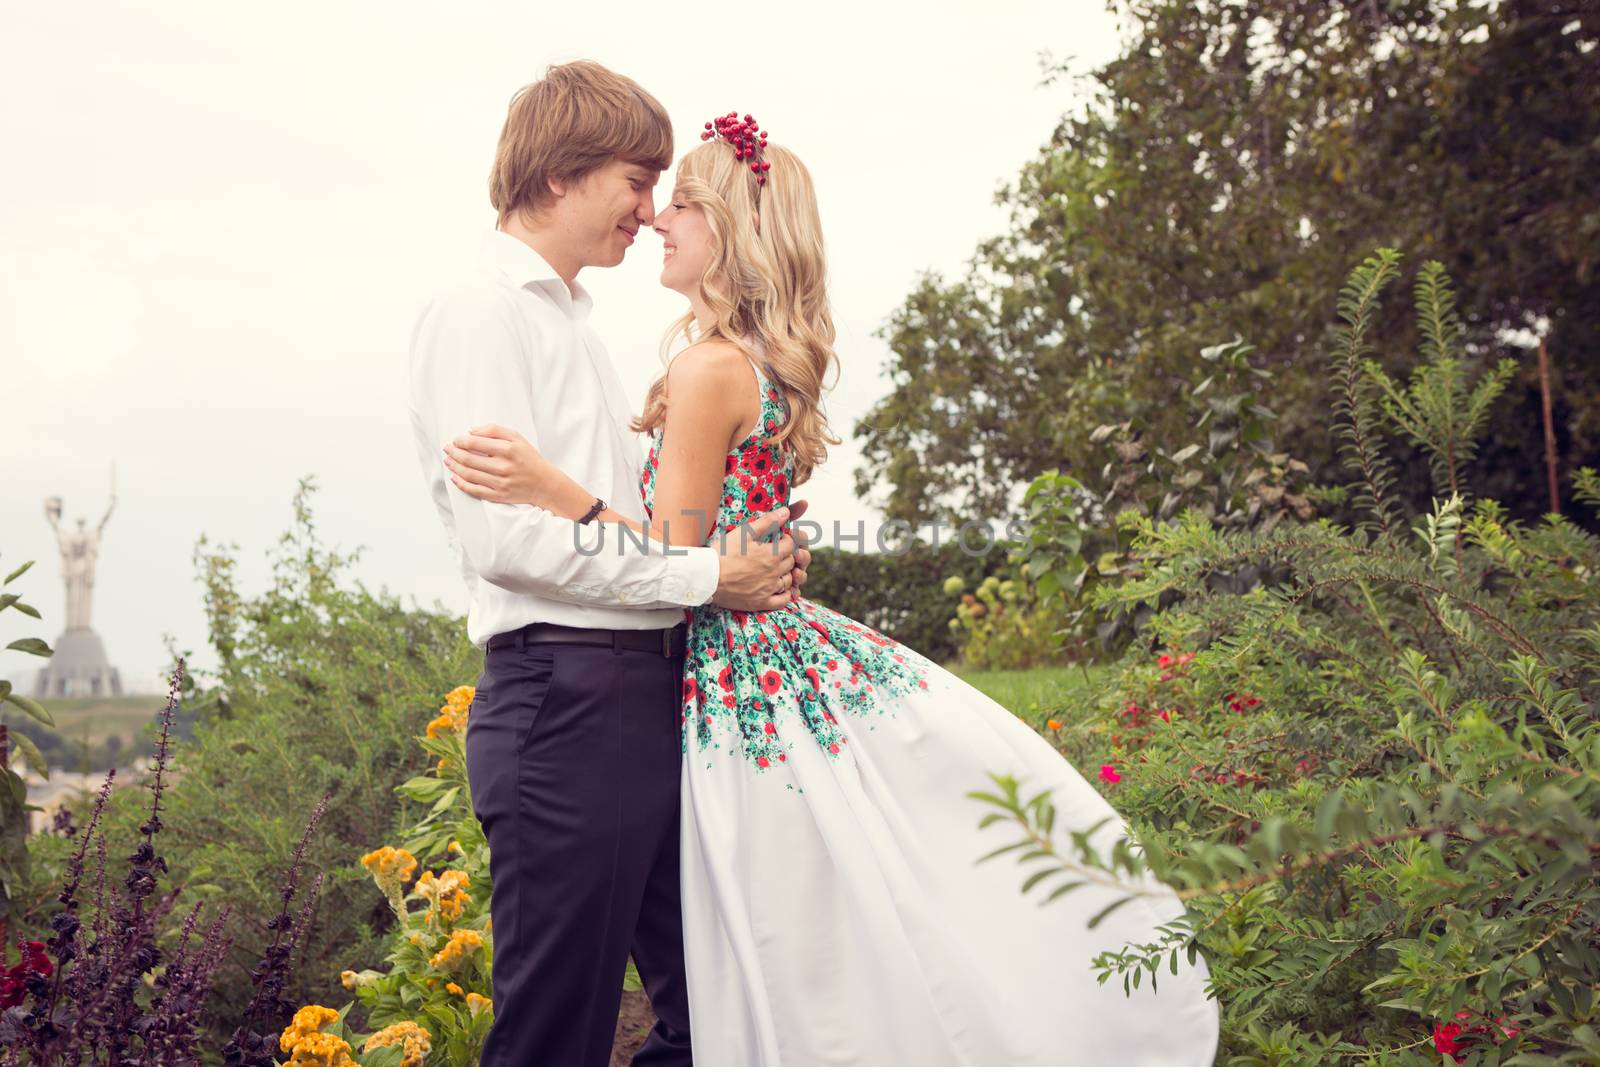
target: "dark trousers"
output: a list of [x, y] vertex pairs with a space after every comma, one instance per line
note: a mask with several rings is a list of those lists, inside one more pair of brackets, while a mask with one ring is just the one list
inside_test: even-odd
[[681, 656], [603, 646], [537, 644], [488, 650], [470, 714], [465, 746], [474, 812], [483, 825], [491, 850], [494, 1020], [480, 1062], [485, 1067], [605, 1067], [609, 1064], [627, 960], [631, 952], [659, 1021], [632, 1062], [637, 1067], [690, 1067], [691, 1059], [679, 883], [679, 821]]

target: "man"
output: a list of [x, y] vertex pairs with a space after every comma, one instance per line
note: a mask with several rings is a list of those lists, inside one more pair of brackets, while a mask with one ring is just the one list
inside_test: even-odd
[[[791, 601], [810, 555], [787, 537], [684, 550], [617, 551], [617, 530], [596, 522], [575, 523], [535, 508], [480, 502], [451, 485], [441, 462], [442, 447], [471, 427], [491, 422], [516, 430], [580, 483], [600, 493], [590, 517], [606, 506], [641, 521], [639, 444], [628, 427], [631, 409], [614, 369], [588, 321], [591, 300], [575, 279], [582, 268], [615, 266], [654, 215], [653, 186], [672, 160], [671, 126], [661, 105], [632, 81], [591, 62], [555, 66], [512, 100], [489, 182], [499, 227], [485, 238], [481, 275], [434, 300], [422, 314], [411, 343], [411, 414], [423, 470], [470, 589], [469, 636], [487, 649], [465, 740], [473, 806], [490, 843], [492, 880], [494, 1020], [481, 1061], [485, 1066], [601, 1067], [609, 1062], [626, 961], [633, 955], [659, 1021], [633, 1062], [637, 1067], [691, 1064], [679, 892], [679, 712], [685, 631], [683, 608], [708, 601], [750, 611], [773, 610]], [[804, 508], [800, 503], [752, 528], [768, 535]]]

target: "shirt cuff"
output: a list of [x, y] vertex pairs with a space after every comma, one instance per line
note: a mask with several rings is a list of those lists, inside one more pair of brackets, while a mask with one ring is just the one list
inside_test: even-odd
[[662, 585], [662, 600], [690, 607], [702, 605], [708, 602], [715, 592], [720, 578], [720, 559], [716, 550], [708, 547], [696, 547], [680, 550], [685, 554], [679, 555], [676, 550], [668, 558], [668, 569]]

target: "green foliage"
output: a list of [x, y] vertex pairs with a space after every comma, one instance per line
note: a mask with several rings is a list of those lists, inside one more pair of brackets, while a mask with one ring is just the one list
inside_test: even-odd
[[[1081, 79], [1082, 100], [1000, 198], [1012, 215], [1007, 231], [978, 247], [969, 269], [954, 278], [924, 277], [885, 325], [892, 390], [854, 429], [864, 451], [856, 485], [862, 496], [886, 487], [890, 517], [1006, 516], [1017, 488], [1053, 467], [1104, 493], [1094, 426], [1128, 421], [1163, 445], [1185, 441], [1189, 416], [1174, 400], [1190, 379], [1197, 338], [1249, 337], [1263, 367], [1279, 371], [1271, 407], [1280, 415], [1280, 449], [1308, 463], [1319, 482], [1335, 476], [1337, 444], [1321, 432], [1340, 386], [1309, 369], [1349, 265], [1374, 246], [1411, 247], [1446, 265], [1459, 283], [1458, 305], [1439, 305], [1431, 342], [1454, 351], [1491, 352], [1500, 331], [1548, 319], [1558, 446], [1570, 467], [1600, 460], [1600, 317], [1600, 272], [1594, 270], [1600, 234], [1600, 18], [1582, 4], [1560, 11], [1536, 0], [1481, 4], [1426, 0], [1379, 4], [1232, 3], [1225, 0], [1117, 0], [1124, 33], [1121, 54]], [[1538, 390], [1529, 379], [1508, 387], [1505, 404], [1482, 428], [1477, 462], [1460, 461], [1478, 491], [1526, 518], [1545, 510], [1540, 488], [1524, 475], [1542, 456]], [[1391, 374], [1416, 345], [1398, 308], [1382, 321], [1395, 343], [1375, 354]], [[1427, 493], [1408, 479], [1398, 486], [1411, 507], [1425, 507]], [[1402, 451], [1394, 457], [1403, 474], [1417, 461]]]
[[[397, 921], [386, 942], [386, 970], [347, 971], [341, 976], [347, 988], [355, 989], [373, 1029], [411, 1021], [430, 1032], [435, 1057], [446, 1063], [476, 1063], [493, 1017], [490, 982], [493, 942], [489, 908], [491, 893], [487, 843], [472, 809], [465, 769], [464, 734], [472, 688], [462, 687], [451, 691], [439, 718], [430, 723], [419, 744], [436, 762], [430, 771], [399, 785], [397, 793], [426, 806], [424, 815], [400, 831], [401, 849], [388, 854], [372, 853], [363, 859]], [[407, 867], [413, 859], [426, 868], [408, 893], [402, 894], [401, 884], [408, 879], [392, 868], [393, 857]], [[360, 1060], [367, 1067], [374, 1067], [365, 1055]]]
[[894, 638], [937, 662], [952, 660], [959, 654], [959, 642], [948, 626], [954, 609], [940, 585], [948, 576], [957, 576], [974, 585], [1006, 567], [1008, 544], [997, 543], [982, 553], [978, 537], [969, 539], [970, 553], [945, 529], [937, 547], [919, 540], [912, 540], [890, 552], [860, 552], [824, 547], [814, 550], [804, 595]]
[[[1094, 489], [1061, 472], [1049, 469], [1034, 479], [1024, 494], [1025, 532], [1013, 557], [1019, 576], [1035, 584], [1043, 606], [1063, 616], [1066, 631], [1081, 643], [1093, 633], [1103, 650], [1121, 650], [1144, 623], [1155, 605], [1138, 605], [1106, 615], [1089, 611], [1089, 595], [1097, 583], [1138, 575], [1143, 565], [1131, 549], [1131, 538], [1116, 525], [1114, 517], [1125, 510], [1166, 521], [1184, 508], [1196, 510], [1220, 527], [1270, 529], [1287, 518], [1309, 519], [1313, 512], [1306, 464], [1278, 450], [1272, 429], [1276, 416], [1262, 401], [1272, 390], [1274, 374], [1252, 363], [1253, 347], [1237, 339], [1200, 350], [1200, 378], [1186, 393], [1192, 440], [1178, 448], [1156, 446], [1131, 422], [1098, 426], [1090, 436], [1091, 444], [1108, 446], [1112, 453]], [[1250, 584], [1257, 576], [1248, 571], [1234, 578]]]
[[[278, 880], [300, 836], [306, 807], [326, 792], [331, 798], [306, 862], [327, 876], [317, 913], [298, 950], [290, 999], [330, 987], [350, 957], [376, 957], [394, 917], [372, 899], [369, 882], [355, 859], [416, 817], [415, 801], [395, 802], [394, 788], [424, 770], [423, 756], [410, 739], [436, 708], [437, 695], [480, 670], [481, 656], [467, 640], [459, 616], [404, 605], [395, 597], [344, 580], [354, 556], [324, 547], [317, 538], [308, 479], [294, 498], [294, 522], [272, 557], [272, 584], [252, 595], [236, 584], [233, 546], [214, 546], [202, 539], [196, 555], [219, 673], [189, 696], [202, 711], [191, 743], [179, 752], [174, 784], [165, 795], [163, 815], [169, 826], [165, 855], [175, 882], [202, 896], [217, 896], [233, 904], [232, 949], [217, 978], [208, 1017], [219, 1048], [250, 995], [249, 968], [271, 934], [242, 916], [271, 915], [276, 909]], [[109, 838], [141, 818], [136, 804], [118, 803], [110, 814]]]
[[950, 576], [942, 586], [947, 594], [960, 596], [955, 618], [948, 622], [949, 629], [960, 637], [962, 664], [978, 670], [1014, 670], [1062, 661], [1061, 638], [1063, 618], [1021, 580], [989, 575], [969, 594], [961, 576]]
[[1421, 270], [1416, 281], [1416, 304], [1423, 360], [1416, 368], [1406, 389], [1398, 386], [1376, 361], [1366, 361], [1364, 371], [1380, 390], [1383, 410], [1402, 431], [1428, 454], [1437, 493], [1465, 494], [1464, 468], [1476, 454], [1492, 406], [1516, 372], [1515, 360], [1502, 360], [1474, 385], [1468, 379], [1468, 368], [1459, 357], [1460, 322], [1454, 311], [1454, 297], [1442, 264], [1431, 260]]
[[[1210, 965], [1223, 1015], [1222, 1064], [1245, 1065], [1497, 1063], [1599, 1063], [1600, 877], [1600, 540], [1561, 515], [1526, 525], [1495, 500], [1450, 495], [1414, 517], [1386, 490], [1376, 394], [1348, 376], [1340, 418], [1349, 465], [1371, 522], [1361, 528], [1295, 518], [1267, 528], [1227, 527], [1196, 508], [1168, 520], [1131, 510], [1119, 519], [1139, 567], [1093, 588], [1091, 602], [1104, 613], [1158, 606], [1089, 718], [1077, 717], [1058, 738], [1077, 767], [1105, 766], [1104, 786], [1145, 847], [1096, 855], [1081, 832], [1059, 841], [1050, 802], [1003, 778], [984, 796], [989, 821], [1021, 831], [1013, 848], [1041, 900], [1085, 879], [1116, 879], [1137, 894], [1130, 876], [1147, 866], [1189, 902], [1187, 920], [1093, 961], [1105, 978], [1155, 981], [1180, 953], [1200, 949]], [[1372, 307], [1399, 258], [1382, 252], [1355, 271], [1341, 303], [1340, 361], [1347, 370], [1371, 342]], [[1474, 389], [1446, 389], [1428, 425], [1471, 426]], [[1428, 360], [1450, 351], [1443, 299], [1421, 301]], [[1574, 496], [1600, 503], [1592, 470], [1574, 477]], [[1250, 568], [1258, 582], [1218, 581]], [[1442, 276], [1427, 271], [1431, 291], [1444, 293]]]
[[[5, 930], [14, 910], [13, 896], [30, 875], [30, 857], [26, 839], [27, 813], [40, 809], [27, 803], [27, 786], [11, 765], [14, 754], [42, 777], [48, 777], [48, 766], [38, 747], [27, 735], [0, 724], [0, 964], [5, 960]], [[53, 725], [52, 716], [37, 702], [12, 691], [11, 682], [0, 680], [0, 704], [10, 703], [47, 727]], [[21, 638], [9, 643], [6, 649], [48, 658], [53, 652], [44, 641], [36, 638]], [[40, 619], [38, 611], [22, 600], [19, 593], [0, 593], [0, 611], [14, 610], [35, 619]], [[0, 584], [2, 590], [34, 565], [29, 561], [10, 572]]]

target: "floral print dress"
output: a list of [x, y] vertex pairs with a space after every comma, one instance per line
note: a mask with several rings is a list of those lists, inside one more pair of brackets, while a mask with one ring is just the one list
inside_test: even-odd
[[[965, 794], [994, 787], [989, 772], [1013, 774], [1028, 795], [1051, 789], [1058, 841], [1106, 820], [1089, 838], [1104, 855], [1126, 828], [1106, 801], [1049, 743], [1000, 705], [912, 649], [802, 597], [783, 610], [753, 614], [706, 606], [693, 609], [682, 694], [681, 879], [693, 1049], [696, 1067], [1057, 1067], [1122, 1062], [1148, 1067], [1211, 1065], [1218, 1041], [1218, 1015], [1201, 957], [1126, 996], [1118, 979], [1099, 984], [1090, 963], [1099, 952], [1158, 939], [1158, 926], [1183, 914], [1182, 905], [1164, 886], [1114, 911], [1091, 932], [1087, 921], [1121, 894], [1089, 884], [1040, 908], [1041, 893], [1021, 893], [1024, 871], [1005, 856], [979, 865], [976, 860], [1017, 835], [978, 827], [987, 809]], [[757, 427], [727, 455], [718, 527], [727, 531], [789, 501], [792, 462], [772, 440], [787, 414], [779, 384], [752, 365], [762, 404]], [[663, 430], [656, 429], [640, 481], [646, 511], [652, 507]]]

